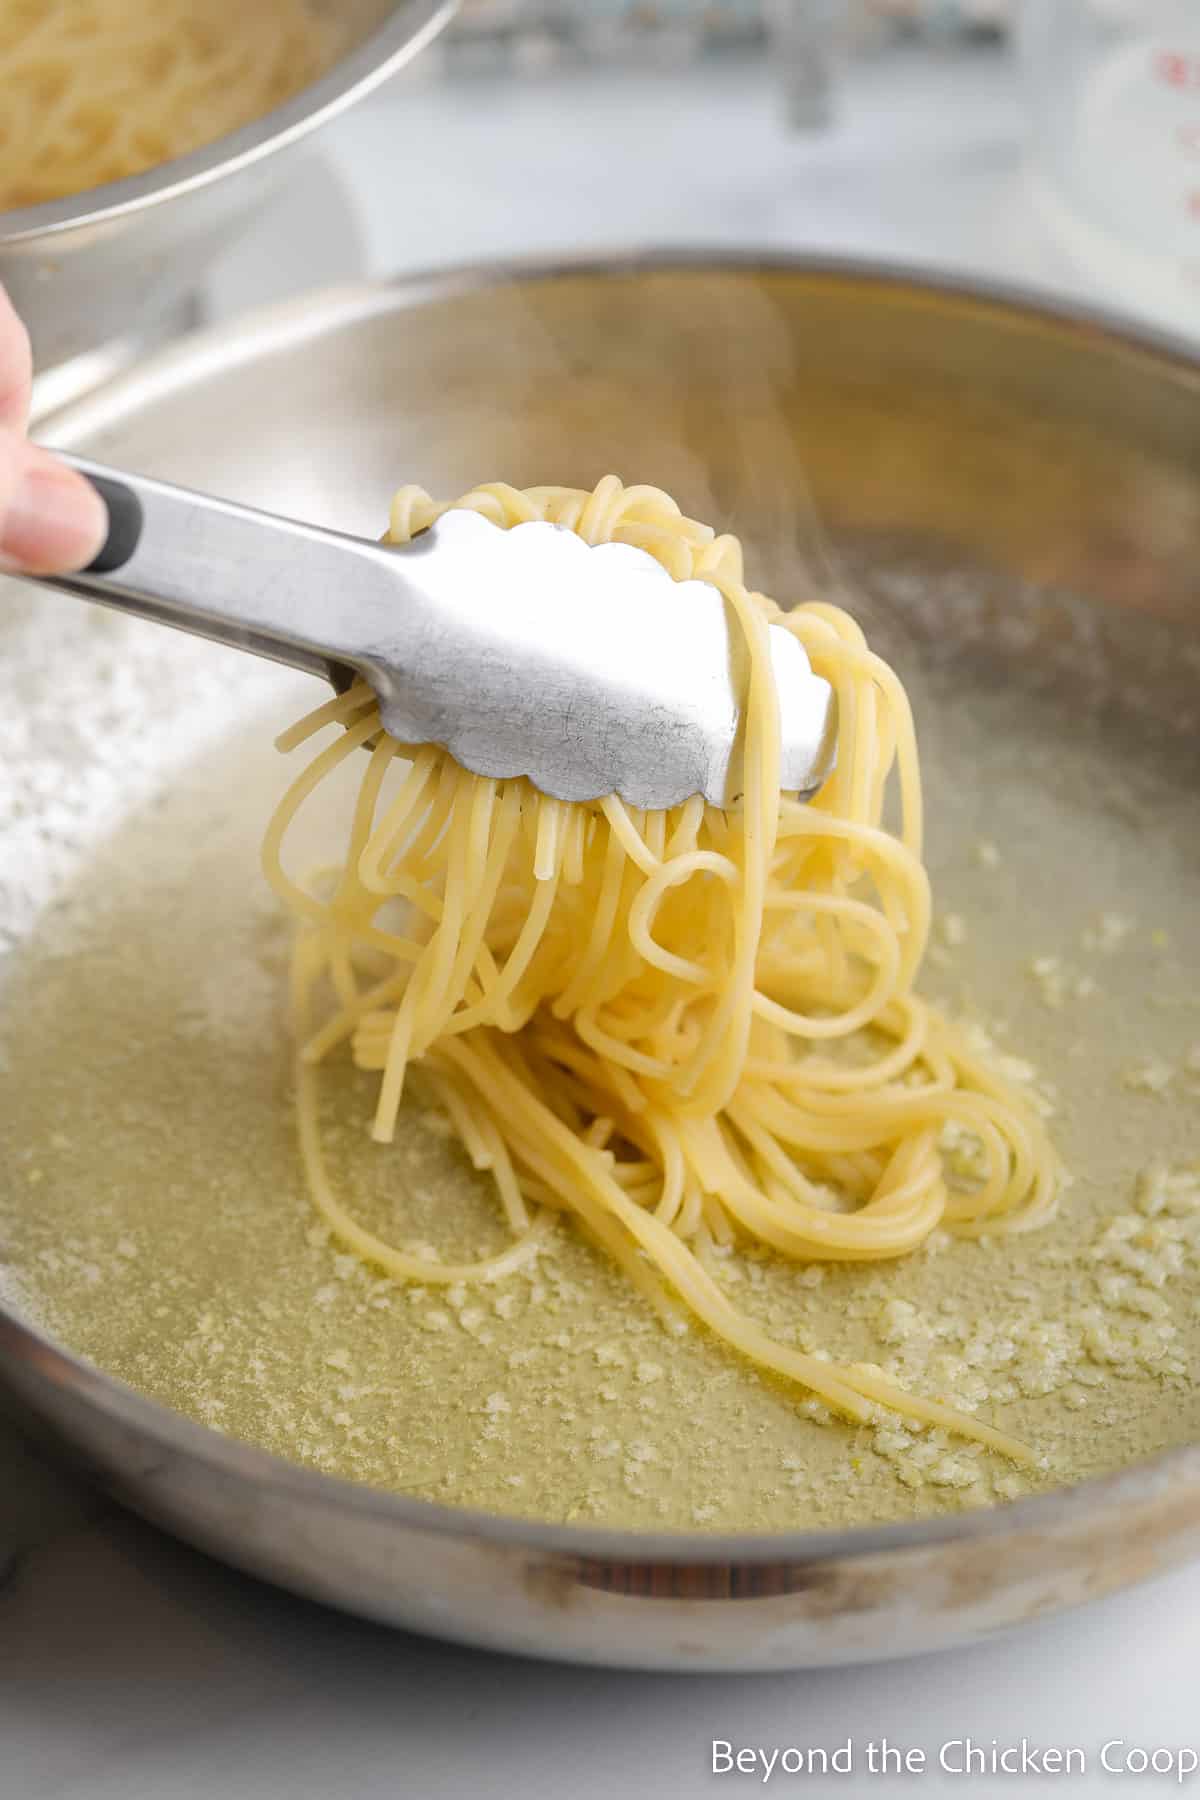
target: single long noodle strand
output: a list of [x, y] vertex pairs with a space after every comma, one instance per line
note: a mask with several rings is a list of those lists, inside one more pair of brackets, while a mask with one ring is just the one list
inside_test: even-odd
[[[923, 862], [919, 761], [907, 695], [847, 613], [818, 601], [785, 614], [743, 585], [741, 547], [684, 516], [666, 494], [606, 477], [593, 491], [484, 484], [459, 501], [502, 527], [544, 517], [594, 542], [638, 544], [680, 580], [700, 576], [722, 589], [744, 654], [742, 806], [724, 813], [696, 798], [668, 813], [642, 813], [613, 796], [587, 806], [548, 800], [523, 780], [489, 782], [461, 770], [442, 749], [391, 743], [366, 692], [357, 688], [282, 735], [285, 747], [340, 730], [286, 793], [267, 832], [263, 866], [299, 925], [291, 983], [300, 1057], [296, 1086], [302, 1156], [314, 1202], [343, 1243], [402, 1280], [492, 1280], [532, 1258], [554, 1212], [571, 1217], [672, 1328], [685, 1309], [731, 1351], [865, 1422], [884, 1408], [1021, 1459], [1026, 1447], [973, 1415], [903, 1389], [867, 1365], [837, 1365], [780, 1341], [730, 1300], [705, 1267], [714, 1244], [755, 1243], [789, 1259], [868, 1262], [910, 1254], [938, 1227], [970, 1236], [1028, 1229], [1048, 1216], [1061, 1183], [1059, 1164], [1032, 1096], [996, 1072], [913, 987], [928, 937], [932, 898]], [[426, 1067], [454, 1131], [478, 1167], [494, 1178], [513, 1248], [475, 1265], [430, 1264], [396, 1250], [359, 1225], [332, 1189], [319, 1142], [318, 1064], [349, 1037], [358, 1066], [381, 1075], [373, 1131], [391, 1137], [410, 1064]], [[774, 617], [791, 629], [840, 698], [839, 766], [809, 805], [780, 791], [780, 720], [766, 628]], [[360, 745], [371, 745], [336, 882], [301, 888], [282, 869], [283, 836], [298, 810]], [[390, 541], [403, 542], [446, 509], [418, 488], [403, 488], [392, 503]], [[979, 1145], [978, 1179], [955, 1185], [938, 1146], [967, 1134]], [[391, 763], [403, 771], [390, 801], [382, 790]], [[895, 832], [884, 821], [893, 792], [900, 803]]]

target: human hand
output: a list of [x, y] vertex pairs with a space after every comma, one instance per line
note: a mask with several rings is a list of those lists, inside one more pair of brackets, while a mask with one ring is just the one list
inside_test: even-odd
[[108, 528], [104, 504], [88, 482], [62, 465], [48, 452], [31, 444], [26, 435], [32, 374], [29, 338], [4, 290], [0, 286], [0, 573], [20, 572], [38, 574], [65, 572], [85, 566], [100, 550]]

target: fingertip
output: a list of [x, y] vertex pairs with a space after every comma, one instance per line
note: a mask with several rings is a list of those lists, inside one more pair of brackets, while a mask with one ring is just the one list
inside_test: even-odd
[[87, 479], [57, 462], [50, 454], [33, 446], [25, 446], [24, 461], [0, 525], [0, 564], [12, 571], [41, 575], [71, 572], [86, 567], [100, 553], [108, 533], [108, 513], [101, 496]]
[[32, 385], [32, 352], [29, 334], [2, 284], [0, 284], [0, 426], [23, 429], [27, 422]]

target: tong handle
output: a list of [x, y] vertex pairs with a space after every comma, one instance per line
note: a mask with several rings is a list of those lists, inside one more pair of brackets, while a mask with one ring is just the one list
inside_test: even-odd
[[50, 586], [326, 677], [343, 689], [357, 666], [353, 649], [377, 616], [382, 575], [392, 610], [401, 576], [395, 552], [366, 540], [322, 529], [139, 475], [114, 470], [74, 454], [55, 452], [94, 485], [109, 510], [109, 532], [102, 550], [88, 567], [77, 573], [43, 578]]

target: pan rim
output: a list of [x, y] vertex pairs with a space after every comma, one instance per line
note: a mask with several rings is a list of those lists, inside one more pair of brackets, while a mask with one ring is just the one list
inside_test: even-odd
[[35, 423], [38, 437], [66, 446], [102, 427], [106, 416], [120, 416], [136, 394], [141, 405], [191, 385], [211, 371], [229, 372], [252, 358], [266, 342], [274, 349], [290, 349], [320, 336], [332, 327], [493, 289], [579, 279], [626, 279], [657, 275], [782, 275], [889, 290], [898, 302], [914, 305], [942, 302], [1008, 319], [1010, 326], [1063, 332], [1140, 361], [1157, 362], [1200, 396], [1200, 343], [1112, 308], [1081, 301], [1032, 284], [977, 278], [932, 265], [817, 252], [775, 252], [697, 245], [648, 250], [623, 246], [577, 255], [499, 259], [439, 266], [394, 276], [333, 284], [281, 301], [243, 311], [233, 319], [192, 331], [87, 395], [44, 413]]

